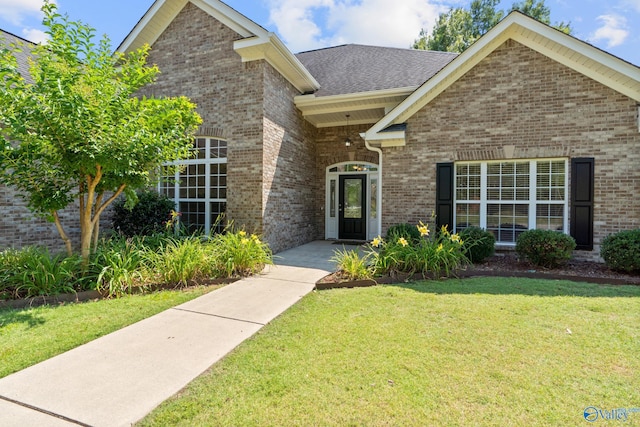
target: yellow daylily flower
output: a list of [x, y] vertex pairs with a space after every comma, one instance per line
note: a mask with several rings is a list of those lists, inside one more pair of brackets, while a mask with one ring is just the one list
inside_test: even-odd
[[383, 241], [380, 236], [378, 236], [372, 240], [371, 245], [377, 248], [378, 247], [383, 243]]
[[402, 245], [404, 247], [408, 246], [408, 242], [407, 241], [404, 237], [400, 237], [398, 240], [398, 243]]
[[238, 235], [242, 237], [245, 237], [246, 236], [246, 232], [243, 230], [242, 230], [238, 232]]
[[418, 231], [420, 232], [421, 236], [428, 236], [430, 232], [428, 228], [428, 225], [425, 225], [421, 220], [417, 226]]
[[443, 250], [443, 244], [442, 243], [440, 244], [439, 245], [437, 249], [437, 252], [439, 252]]

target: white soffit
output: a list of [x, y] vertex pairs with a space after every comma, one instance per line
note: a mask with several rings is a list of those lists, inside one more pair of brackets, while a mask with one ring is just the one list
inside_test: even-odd
[[265, 60], [270, 64], [292, 84], [296, 89], [302, 93], [306, 93], [315, 91], [319, 89], [320, 85], [310, 73], [295, 56], [274, 33], [267, 33], [264, 35], [247, 38], [234, 42], [234, 49], [241, 57], [243, 62], [248, 62], [258, 60]]
[[453, 60], [381, 120], [366, 132], [366, 139], [373, 142], [379, 142], [390, 136], [381, 131], [392, 125], [403, 123], [491, 53], [508, 40], [512, 39], [633, 99], [640, 102], [640, 68], [622, 60], [612, 55], [517, 12], [512, 12], [495, 27], [477, 41], [468, 49]]
[[380, 120], [389, 111], [399, 104], [418, 88], [416, 87], [408, 87], [395, 89], [374, 91], [354, 94], [348, 94], [318, 97], [312, 94], [297, 96], [294, 101], [296, 106], [302, 113], [304, 118], [318, 128], [346, 125], [346, 115], [349, 114], [349, 124], [373, 124]]

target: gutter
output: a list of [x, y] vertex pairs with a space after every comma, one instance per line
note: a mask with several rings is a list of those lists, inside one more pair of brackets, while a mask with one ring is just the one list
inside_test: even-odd
[[365, 137], [367, 133], [361, 133], [360, 135], [364, 140], [367, 150], [378, 153], [378, 174], [377, 197], [377, 214], [377, 223], [379, 234], [380, 236], [382, 233], [382, 179], [383, 161], [382, 150], [383, 149], [371, 146], [369, 142]]

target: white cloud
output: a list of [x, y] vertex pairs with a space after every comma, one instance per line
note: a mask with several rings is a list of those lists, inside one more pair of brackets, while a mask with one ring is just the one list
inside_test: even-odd
[[625, 6], [630, 7], [634, 9], [639, 13], [640, 13], [640, 0], [624, 0], [623, 2], [623, 6]]
[[0, 18], [5, 21], [17, 26], [22, 25], [24, 19], [28, 17], [35, 17], [42, 18], [41, 8], [43, 4], [43, 0], [0, 0]]
[[389, 0], [270, 0], [271, 9], [270, 18], [287, 45], [294, 52], [347, 43], [355, 43], [408, 48], [418, 36], [422, 28], [431, 29], [440, 13], [449, 9], [433, 0], [395, 0], [393, 7], [389, 7]]
[[41, 30], [35, 29], [26, 28], [22, 30], [22, 36], [27, 40], [37, 44], [40, 43], [45, 43], [49, 38], [48, 34]]
[[606, 41], [607, 45], [609, 49], [622, 44], [630, 34], [628, 30], [626, 18], [618, 15], [603, 15], [598, 16], [597, 20], [602, 22], [602, 26], [600, 27], [592, 34], [591, 39], [594, 41]]
[[312, 49], [323, 46], [323, 38], [322, 29], [314, 22], [316, 13], [333, 7], [334, 0], [270, 0], [270, 20], [274, 23], [283, 39], [290, 49], [294, 51]]

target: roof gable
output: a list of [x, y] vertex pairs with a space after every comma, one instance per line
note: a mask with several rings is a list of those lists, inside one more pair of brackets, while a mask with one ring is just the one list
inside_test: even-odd
[[384, 147], [389, 146], [405, 145], [404, 132], [383, 132], [393, 125], [403, 123], [459, 79], [509, 39], [513, 40], [536, 51], [633, 99], [640, 102], [640, 68], [633, 65], [597, 48], [516, 11], [511, 13], [497, 25], [469, 48], [452, 61], [408, 97], [364, 134], [366, 140]]
[[286, 47], [275, 34], [270, 32], [219, 0], [157, 0], [140, 20], [121, 44], [117, 50], [123, 52], [128, 52], [147, 44], [152, 46], [169, 25], [189, 2], [198, 7], [240, 35], [244, 39], [234, 42], [234, 48], [241, 57], [243, 62], [258, 60], [264, 60], [268, 62], [302, 93], [314, 91], [319, 88], [319, 84], [300, 62]]

